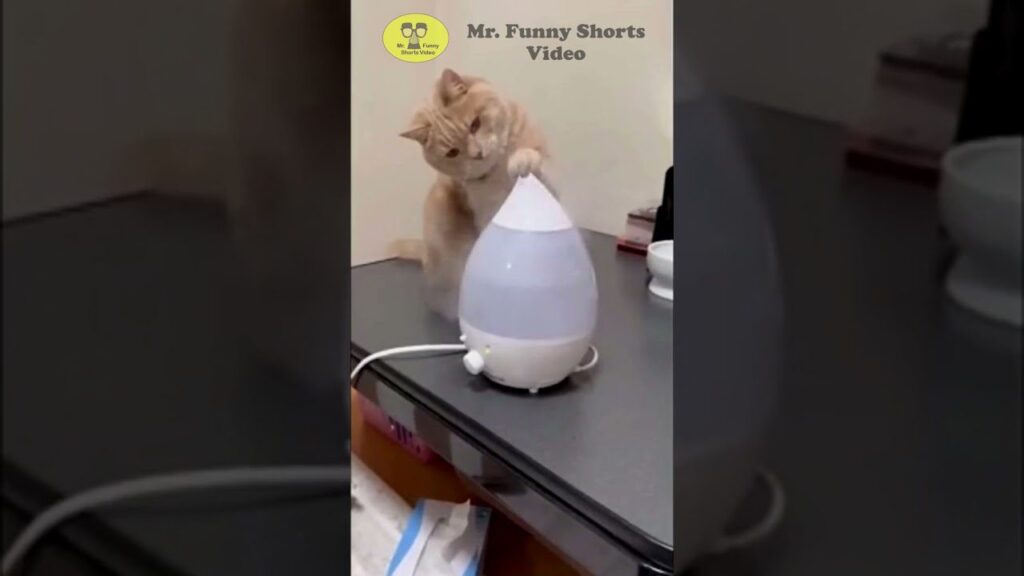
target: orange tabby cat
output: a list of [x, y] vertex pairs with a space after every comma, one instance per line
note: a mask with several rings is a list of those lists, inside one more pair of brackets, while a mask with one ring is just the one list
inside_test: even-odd
[[480, 78], [460, 75], [446, 68], [436, 84], [432, 100], [416, 112], [408, 129], [401, 136], [420, 142], [425, 160], [438, 172], [438, 177], [429, 192], [425, 203], [423, 241], [404, 240], [392, 244], [394, 256], [422, 261], [435, 309], [450, 317], [455, 315], [458, 288], [465, 262], [473, 243], [507, 197], [518, 177], [533, 174], [550, 185], [542, 169], [548, 154], [543, 136], [521, 106], [503, 97], [487, 82]]

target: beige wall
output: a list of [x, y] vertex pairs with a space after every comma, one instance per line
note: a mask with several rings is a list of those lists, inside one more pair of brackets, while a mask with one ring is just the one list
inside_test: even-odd
[[[433, 178], [415, 143], [399, 138], [417, 104], [427, 97], [433, 81], [444, 67], [486, 77], [508, 95], [528, 108], [543, 127], [549, 139], [554, 157], [553, 169], [566, 208], [580, 226], [614, 234], [622, 232], [628, 210], [660, 200], [664, 173], [672, 161], [672, 3], [662, 0], [616, 2], [584, 0], [561, 1], [476, 2], [468, 0], [440, 0], [436, 2], [359, 2], [353, 4], [352, 181], [352, 261], [354, 265], [382, 258], [387, 243], [398, 237], [419, 237], [422, 201]], [[497, 27], [503, 33], [506, 22], [527, 26], [570, 26], [592, 23], [602, 26], [643, 26], [647, 38], [612, 40], [568, 39], [563, 46], [586, 50], [586, 59], [578, 62], [531, 61], [525, 47], [535, 41], [515, 39], [466, 39], [468, 23]], [[427, 64], [410, 64], [395, 60], [381, 46], [380, 35], [389, 20], [406, 12], [426, 12], [442, 20], [452, 37], [445, 53]], [[559, 43], [546, 40], [537, 42], [554, 47]]]

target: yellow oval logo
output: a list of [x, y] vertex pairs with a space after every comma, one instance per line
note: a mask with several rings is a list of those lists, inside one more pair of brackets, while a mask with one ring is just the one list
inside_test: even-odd
[[385, 29], [382, 38], [385, 48], [396, 58], [402, 61], [416, 63], [429, 61], [439, 56], [446, 49], [449, 39], [448, 31], [442, 23], [434, 17], [424, 14], [413, 13], [400, 16], [391, 21]]

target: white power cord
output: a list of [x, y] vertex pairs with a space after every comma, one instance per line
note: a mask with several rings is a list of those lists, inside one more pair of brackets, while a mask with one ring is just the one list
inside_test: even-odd
[[[368, 355], [359, 362], [350, 374], [350, 382], [354, 382], [361, 371], [372, 362], [385, 357], [433, 352], [453, 352], [464, 351], [468, 348], [463, 344], [427, 344], [423, 345], [413, 345], [382, 350]], [[588, 349], [593, 353], [590, 361], [574, 369], [573, 373], [584, 372], [595, 367], [599, 359], [597, 348], [591, 345]]]
[[715, 554], [720, 554], [742, 548], [748, 547], [761, 541], [771, 534], [780, 525], [784, 515], [785, 507], [785, 495], [781, 483], [775, 475], [764, 469], [759, 469], [758, 474], [768, 486], [771, 496], [771, 502], [765, 516], [756, 524], [748, 529], [736, 534], [726, 535], [719, 538], [712, 546], [710, 553]]
[[392, 356], [423, 353], [430, 352], [454, 352], [467, 350], [465, 344], [429, 344], [427, 345], [413, 345], [382, 350], [371, 354], [367, 356], [359, 362], [350, 374], [350, 381], [354, 382], [361, 371], [369, 364], [379, 359]]
[[89, 509], [155, 495], [233, 487], [282, 487], [295, 488], [324, 487], [347, 488], [350, 481], [350, 470], [348, 466], [283, 466], [279, 467], [236, 468], [178, 472], [144, 477], [105, 485], [90, 489], [60, 501], [35, 517], [19, 535], [3, 556], [2, 565], [2, 575], [7, 576], [26, 554], [47, 532], [68, 519]]
[[588, 347], [592, 353], [592, 357], [590, 361], [574, 369], [573, 373], [578, 373], [586, 371], [591, 369], [596, 366], [599, 359], [599, 354], [596, 348], [592, 345]]

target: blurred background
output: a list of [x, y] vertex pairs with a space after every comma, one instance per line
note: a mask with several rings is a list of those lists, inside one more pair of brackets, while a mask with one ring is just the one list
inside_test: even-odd
[[[223, 166], [228, 137], [228, 26], [233, 14], [230, 1], [170, 3], [105, 0], [87, 3], [51, 0], [40, 2], [4, 2], [4, 136], [5, 140], [3, 213], [5, 220], [129, 193], [158, 184], [180, 184], [189, 191], [216, 193], [224, 184]], [[159, 182], [158, 166], [147, 166], [145, 159], [171, 167], [194, 170], [193, 175], [182, 174], [182, 182]]]
[[[14, 0], [3, 2], [3, 258], [4, 262], [3, 479], [5, 548], [29, 518], [60, 497], [100, 484], [147, 474], [215, 467], [346, 463], [348, 456], [348, 396], [345, 392], [348, 289], [348, 5], [330, 1], [225, 0], [177, 2]], [[348, 566], [348, 498], [304, 493], [285, 497], [243, 492], [191, 500], [162, 514], [163, 504], [73, 520], [26, 562], [24, 574], [167, 574], [344, 573]]]
[[[676, 484], [690, 487], [676, 494], [676, 556], [693, 576], [764, 574], [1014, 574], [1020, 570], [1021, 293], [1020, 2], [979, 0], [868, 2], [766, 2], [676, 2], [676, 161], [680, 174], [699, 174], [677, 184], [680, 244], [695, 245], [692, 272], [723, 289], [678, 304], [676, 327], [686, 345], [676, 358]], [[708, 554], [700, 533], [712, 521], [704, 503], [753, 466], [777, 476], [785, 496], [785, 519], [757, 543], [723, 554]], [[749, 316], [776, 287], [772, 275], [750, 276], [763, 248], [729, 224], [762, 220], [770, 230], [784, 317], [780, 372], [745, 370], [744, 363], [761, 367], [774, 342], [750, 336]], [[762, 484], [737, 496], [727, 531], [751, 526], [776, 500]], [[724, 428], [745, 441], [718, 445], [711, 464], [695, 453], [708, 450], [706, 430]], [[696, 375], [711, 373], [719, 379], [713, 388], [690, 389]], [[749, 195], [738, 191], [743, 179], [723, 177], [722, 165], [748, 178]], [[701, 417], [707, 410], [734, 424], [705, 424]], [[745, 423], [753, 415], [772, 421], [763, 431]], [[751, 197], [761, 218], [750, 219]], [[716, 173], [700, 170], [710, 161]]]
[[712, 3], [686, 2], [681, 8], [691, 25], [688, 35], [691, 55], [704, 65], [706, 79], [728, 93], [747, 100], [815, 118], [844, 124], [860, 121], [868, 114], [881, 53], [894, 45], [918, 38], [956, 33], [969, 34], [985, 22], [988, 10], [987, 0], [914, 0], [851, 2], [843, 0], [780, 0], [769, 5], [751, 0], [726, 0]]

